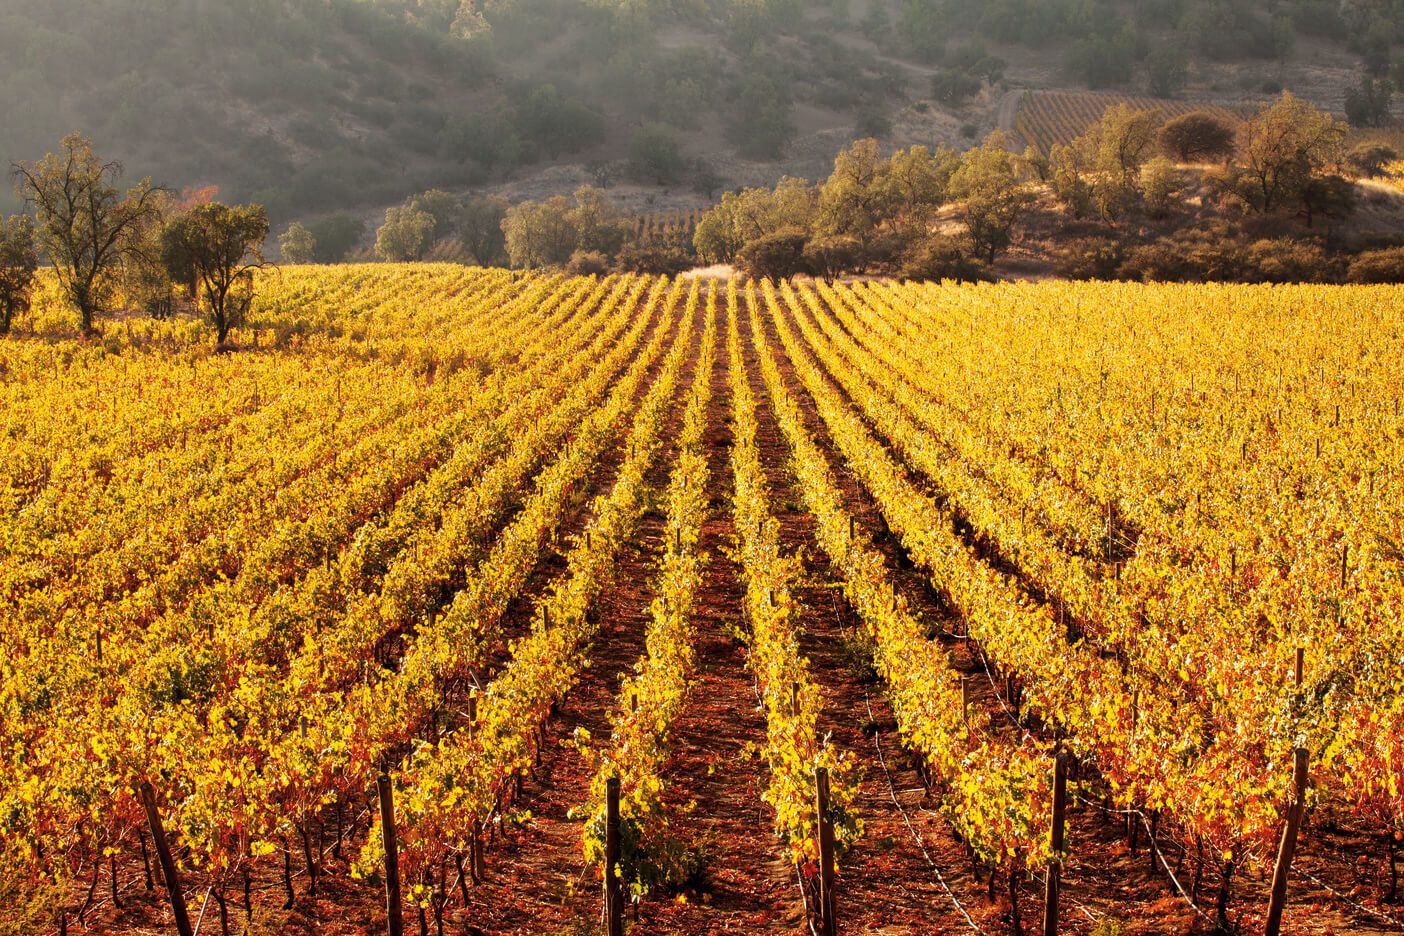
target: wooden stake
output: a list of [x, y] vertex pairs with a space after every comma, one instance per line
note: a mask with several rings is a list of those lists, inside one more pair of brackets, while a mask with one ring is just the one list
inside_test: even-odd
[[1061, 856], [1064, 845], [1064, 829], [1066, 806], [1067, 754], [1060, 751], [1055, 760], [1054, 770], [1053, 811], [1050, 839], [1053, 858], [1049, 866], [1047, 877], [1044, 924], [1044, 936], [1058, 936], [1058, 910], [1062, 860]]
[[472, 851], [471, 862], [474, 884], [481, 883], [485, 876], [484, 846], [482, 840], [482, 825], [480, 820], [475, 820], [473, 824], [473, 835], [471, 845]]
[[377, 777], [386, 873], [387, 915], [387, 936], [403, 936], [403, 924], [397, 841], [393, 797], [393, 788], [389, 777], [383, 773]]
[[620, 781], [616, 776], [607, 779], [606, 796], [606, 842], [605, 905], [607, 928], [607, 936], [623, 936], [623, 895], [617, 869], [619, 855], [620, 795]]
[[816, 802], [820, 867], [820, 889], [819, 893], [820, 931], [821, 936], [837, 936], [836, 905], [834, 890], [834, 832], [829, 810], [829, 776], [827, 768], [819, 767], [815, 771], [816, 787]]
[[1299, 747], [1294, 753], [1293, 788], [1293, 799], [1289, 808], [1273, 876], [1269, 908], [1264, 932], [1266, 936], [1278, 936], [1286, 903], [1288, 881], [1304, 807], [1304, 800], [1308, 779], [1308, 750]]
[[154, 888], [153, 879], [145, 835], [139, 827], [138, 834], [142, 854], [144, 874], [144, 883], [145, 889], [149, 894]]
[[1296, 689], [1300, 690], [1303, 683], [1304, 659], [1304, 648], [1296, 647], [1295, 664], [1295, 685]]
[[138, 789], [154, 841], [179, 936], [192, 936], [193, 932], [182, 892], [178, 871], [167, 839], [156, 803], [153, 788], [149, 782], [143, 781]]

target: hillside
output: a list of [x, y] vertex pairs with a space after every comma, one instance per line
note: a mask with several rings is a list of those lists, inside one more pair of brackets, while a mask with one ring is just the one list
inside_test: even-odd
[[[425, 188], [492, 188], [518, 198], [568, 190], [583, 182], [636, 183], [628, 194], [639, 202], [666, 207], [699, 202], [732, 185], [772, 183], [784, 173], [814, 178], [827, 171], [835, 152], [855, 136], [876, 136], [892, 144], [966, 143], [997, 127], [1013, 131], [1026, 89], [1099, 89], [1246, 108], [1284, 86], [1337, 111], [1365, 65], [1381, 76], [1401, 70], [1394, 24], [1404, 19], [1398, 0], [1353, 3], [1347, 12], [1310, 0], [1268, 5], [1224, 0], [1164, 0], [1154, 4], [941, 0], [837, 0], [803, 5], [792, 0], [648, 0], [638, 3], [561, 0], [328, 0], [0, 0], [0, 161], [42, 156], [64, 134], [78, 129], [131, 170], [175, 187], [216, 184], [228, 198], [261, 200], [278, 221], [340, 209], [373, 209]], [[631, 142], [645, 125], [661, 125], [667, 171], [630, 178]]]

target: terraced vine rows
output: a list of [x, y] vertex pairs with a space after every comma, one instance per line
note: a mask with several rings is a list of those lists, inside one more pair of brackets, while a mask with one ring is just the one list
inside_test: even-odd
[[[291, 270], [268, 282], [242, 351], [212, 356], [181, 323], [132, 322], [95, 344], [16, 340], [0, 345], [8, 443], [0, 459], [5, 661], [0, 706], [11, 783], [0, 791], [0, 921], [19, 931], [143, 932], [172, 926], [140, 790], [148, 784], [179, 863], [180, 884], [204, 931], [379, 932], [386, 926], [377, 777], [391, 780], [407, 926], [428, 932], [559, 933], [598, 929], [606, 779], [622, 781], [623, 881], [638, 932], [802, 932], [817, 906], [815, 767], [828, 769], [838, 849], [838, 916], [842, 932], [1000, 932], [1037, 925], [1045, 868], [1064, 860], [1064, 932], [1090, 931], [1105, 918], [1157, 933], [1259, 926], [1296, 748], [1308, 750], [1314, 782], [1286, 931], [1397, 932], [1391, 873], [1404, 825], [1404, 538], [1399, 289], [741, 284], [631, 277], [576, 279], [422, 266]], [[1050, 853], [1051, 766], [1059, 749], [1076, 757], [1067, 852]]]

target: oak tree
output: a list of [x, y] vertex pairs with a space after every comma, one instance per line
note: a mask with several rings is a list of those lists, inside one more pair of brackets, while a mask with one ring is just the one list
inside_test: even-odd
[[230, 206], [215, 202], [200, 205], [171, 222], [166, 228], [163, 239], [163, 255], [176, 263], [189, 263], [197, 277], [199, 302], [203, 306], [216, 330], [218, 343], [224, 344], [230, 330], [244, 322], [253, 297], [255, 271], [264, 267], [263, 244], [269, 233], [269, 222], [264, 208], [259, 205]]

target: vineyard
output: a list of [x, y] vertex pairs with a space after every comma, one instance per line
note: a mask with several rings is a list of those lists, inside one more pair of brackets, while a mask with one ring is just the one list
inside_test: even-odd
[[1138, 110], [1158, 111], [1167, 119], [1198, 111], [1210, 112], [1233, 126], [1240, 125], [1249, 111], [1200, 102], [1129, 96], [1103, 92], [1071, 91], [1029, 91], [1024, 94], [1014, 119], [1014, 128], [1027, 146], [1033, 146], [1046, 156], [1055, 145], [1069, 145], [1101, 119], [1108, 108], [1124, 103]]
[[0, 729], [8, 780], [0, 788], [0, 933], [1146, 933], [1390, 933], [1404, 931], [1404, 437], [1404, 289], [1380, 287], [742, 283], [632, 276], [575, 278], [435, 265], [288, 269], [268, 274], [237, 350], [217, 354], [194, 322], [112, 321], [98, 340], [16, 336], [0, 344], [6, 442], [0, 452]]

